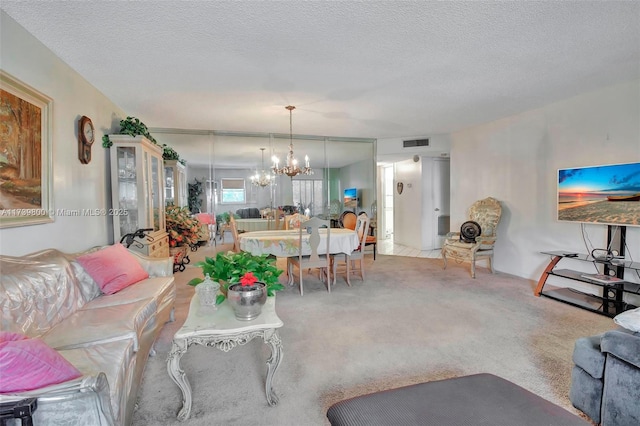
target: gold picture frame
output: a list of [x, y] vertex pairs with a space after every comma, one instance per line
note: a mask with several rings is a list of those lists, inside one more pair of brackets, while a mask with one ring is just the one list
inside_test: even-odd
[[0, 69], [0, 228], [41, 224], [54, 221], [53, 203], [52, 158], [52, 99]]

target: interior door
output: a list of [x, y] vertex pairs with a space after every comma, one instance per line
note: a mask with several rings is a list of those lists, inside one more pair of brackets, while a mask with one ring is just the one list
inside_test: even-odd
[[441, 249], [445, 235], [449, 232], [450, 208], [450, 162], [448, 158], [435, 158], [433, 162], [433, 201], [434, 201], [431, 221], [433, 225], [432, 229], [436, 230], [433, 236], [433, 245], [434, 249]]
[[383, 223], [384, 231], [377, 237], [384, 239], [393, 237], [394, 227], [393, 229], [394, 221], [393, 209], [394, 205], [394, 178], [393, 165], [384, 166], [383, 185]]

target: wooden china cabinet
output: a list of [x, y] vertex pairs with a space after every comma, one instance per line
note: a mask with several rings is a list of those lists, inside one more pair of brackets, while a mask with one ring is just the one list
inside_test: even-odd
[[114, 143], [110, 149], [114, 242], [119, 242], [123, 235], [134, 232], [138, 229], [149, 229], [146, 233], [146, 238], [137, 238], [130, 248], [152, 257], [169, 257], [169, 246], [165, 223], [164, 178], [164, 165], [162, 155], [162, 148], [143, 136], [132, 137], [127, 135], [113, 134], [108, 137]]
[[165, 200], [166, 204], [172, 204], [181, 207], [188, 207], [187, 194], [186, 167], [177, 160], [164, 160], [164, 180]]

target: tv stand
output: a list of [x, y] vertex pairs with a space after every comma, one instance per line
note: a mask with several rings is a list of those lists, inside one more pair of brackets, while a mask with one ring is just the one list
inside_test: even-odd
[[[625, 293], [640, 295], [640, 284], [626, 281], [623, 278], [625, 269], [640, 271], [640, 263], [615, 259], [615, 265], [608, 261], [600, 260], [586, 254], [557, 251], [541, 252], [553, 257], [540, 278], [534, 292], [535, 296], [543, 296], [610, 317], [613, 317], [626, 310], [637, 307], [625, 302], [624, 297]], [[592, 262], [604, 265], [605, 277], [609, 277], [610, 281], [604, 280], [594, 274], [587, 274], [573, 270], [557, 268], [558, 263], [566, 258], [575, 261]], [[546, 286], [549, 276], [586, 283], [593, 286], [594, 292], [590, 293], [567, 287]], [[616, 271], [613, 276], [610, 271]]]

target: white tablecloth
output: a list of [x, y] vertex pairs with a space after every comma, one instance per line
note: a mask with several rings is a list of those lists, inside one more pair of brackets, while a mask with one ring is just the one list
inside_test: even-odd
[[[248, 232], [239, 235], [239, 243], [241, 251], [246, 251], [256, 255], [270, 254], [279, 257], [286, 257], [297, 256], [299, 251], [299, 229], [293, 230], [281, 230]], [[359, 246], [358, 236], [354, 230], [338, 228], [330, 228], [329, 248], [330, 254], [336, 254], [341, 253], [350, 254]], [[318, 249], [318, 254], [325, 254], [326, 248], [326, 241], [327, 229], [320, 229], [320, 242]], [[309, 244], [309, 234], [304, 233], [302, 242], [303, 246], [303, 255], [311, 254], [311, 250]]]

